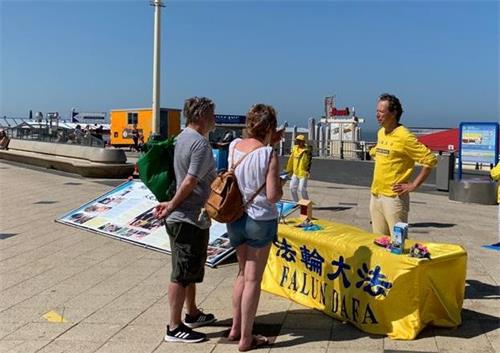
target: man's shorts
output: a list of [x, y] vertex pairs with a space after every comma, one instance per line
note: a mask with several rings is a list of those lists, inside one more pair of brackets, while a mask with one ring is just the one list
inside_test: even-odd
[[207, 256], [207, 250], [209, 239], [209, 229], [202, 229], [192, 224], [185, 222], [176, 222], [172, 223], [166, 223], [166, 227], [170, 242], [172, 266], [171, 278], [171, 282], [178, 283], [184, 286], [193, 283], [199, 283], [203, 281], [205, 264]]

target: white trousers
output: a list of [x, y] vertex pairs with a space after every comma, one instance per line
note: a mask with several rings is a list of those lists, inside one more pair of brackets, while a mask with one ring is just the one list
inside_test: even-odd
[[498, 207], [498, 220], [497, 218], [498, 223], [498, 227], [497, 242], [500, 243], [500, 204]]
[[408, 193], [401, 196], [390, 197], [379, 195], [377, 196], [372, 194], [370, 202], [370, 210], [372, 225], [372, 230], [374, 234], [392, 235], [394, 225], [399, 222], [408, 223], [408, 218], [410, 199]]
[[298, 190], [301, 194], [301, 198], [309, 200], [309, 197], [307, 191], [307, 182], [308, 178], [306, 177], [302, 178], [298, 178], [296, 175], [292, 175], [290, 183], [290, 190], [294, 201], [297, 202], [299, 201], [298, 192], [297, 193]]

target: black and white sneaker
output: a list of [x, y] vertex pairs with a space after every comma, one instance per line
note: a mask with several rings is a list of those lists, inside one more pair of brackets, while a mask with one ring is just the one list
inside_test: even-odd
[[191, 328], [195, 328], [203, 326], [208, 325], [215, 322], [217, 320], [213, 314], [206, 314], [200, 311], [199, 315], [195, 317], [196, 316], [191, 316], [188, 314], [185, 315], [184, 324], [189, 327]]
[[200, 342], [206, 340], [206, 335], [202, 333], [194, 331], [190, 328], [185, 326], [184, 324], [180, 324], [176, 329], [170, 331], [170, 328], [167, 324], [167, 331], [164, 340], [170, 342], [174, 342], [195, 343]]

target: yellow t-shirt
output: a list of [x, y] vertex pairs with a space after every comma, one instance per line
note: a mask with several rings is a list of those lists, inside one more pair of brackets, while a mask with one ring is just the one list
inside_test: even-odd
[[377, 137], [377, 145], [370, 150], [370, 155], [375, 158], [375, 164], [374, 175], [371, 188], [372, 193], [392, 197], [398, 194], [391, 190], [395, 184], [408, 182], [413, 171], [414, 164], [418, 163], [424, 166], [432, 168], [436, 165], [437, 159], [430, 149], [418, 141], [416, 137], [406, 128], [400, 125], [387, 135], [384, 128], [379, 129]]
[[[496, 181], [500, 181], [500, 161], [490, 172], [491, 177]], [[500, 205], [500, 187], [498, 187], [497, 201]]]

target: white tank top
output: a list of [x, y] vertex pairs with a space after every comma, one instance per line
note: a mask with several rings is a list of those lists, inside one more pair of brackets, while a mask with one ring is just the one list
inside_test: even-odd
[[[249, 153], [247, 157], [237, 166], [235, 173], [240, 191], [243, 197], [243, 203], [247, 202], [265, 182], [269, 164], [269, 160], [273, 151], [272, 147], [266, 146], [255, 150]], [[246, 212], [249, 217], [258, 221], [270, 220], [278, 218], [278, 212], [275, 205], [269, 201], [266, 196], [266, 188], [264, 187], [254, 199], [247, 205]], [[228, 164], [230, 168], [233, 162], [233, 149], [234, 151], [234, 160], [236, 163], [247, 154], [234, 148], [237, 143], [242, 139], [236, 139], [230, 143], [229, 151]]]

